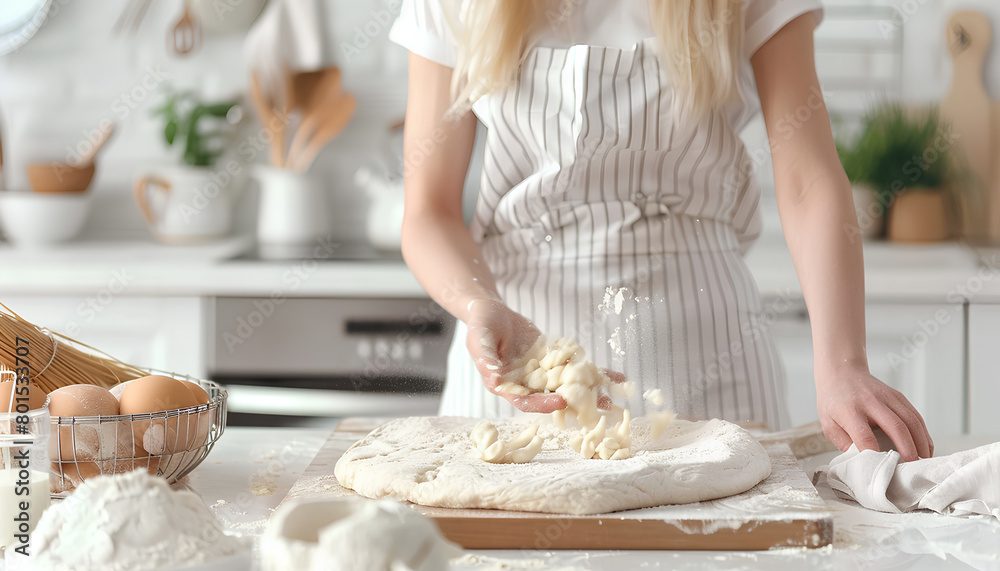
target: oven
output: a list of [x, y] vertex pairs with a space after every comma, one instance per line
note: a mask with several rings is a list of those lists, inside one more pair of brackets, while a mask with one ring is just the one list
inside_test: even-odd
[[455, 322], [440, 306], [426, 298], [285, 298], [217, 297], [208, 301], [208, 376], [229, 390], [229, 424], [251, 426], [332, 426], [338, 419], [349, 416], [393, 417], [436, 414], [445, 376], [447, 354]]

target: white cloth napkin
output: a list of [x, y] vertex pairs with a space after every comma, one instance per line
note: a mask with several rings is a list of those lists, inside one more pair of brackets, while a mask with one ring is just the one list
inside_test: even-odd
[[901, 513], [919, 509], [926, 509], [948, 515], [990, 515], [1000, 520], [1000, 442], [946, 456], [903, 463], [897, 451], [879, 452], [872, 450], [859, 451], [854, 445], [817, 471], [826, 473], [828, 484], [841, 497], [855, 500], [866, 508], [889, 513]]
[[284, 95], [285, 73], [289, 71], [308, 71], [320, 69], [334, 65], [335, 55], [332, 51], [323, 4], [318, 0], [270, 0], [265, 9], [248, 33], [244, 46], [244, 54], [251, 70], [256, 73], [262, 92], [273, 99], [281, 101]]

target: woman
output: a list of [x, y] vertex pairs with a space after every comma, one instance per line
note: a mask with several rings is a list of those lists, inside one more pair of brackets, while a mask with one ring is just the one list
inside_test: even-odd
[[[560, 396], [536, 394], [522, 397], [496, 392], [502, 373], [540, 334], [574, 337], [597, 365], [621, 372], [641, 388], [627, 405], [641, 415], [645, 390], [661, 388], [668, 406], [688, 418], [716, 417], [783, 428], [787, 421], [782, 365], [768, 329], [757, 320], [762, 311], [759, 294], [741, 255], [761, 229], [752, 166], [737, 134], [760, 106], [770, 135], [779, 210], [812, 322], [819, 415], [826, 434], [839, 448], [877, 449], [873, 424], [887, 432], [905, 460], [931, 456], [933, 445], [920, 415], [904, 396], [870, 375], [865, 354], [864, 295], [861, 244], [851, 238], [857, 225], [848, 182], [837, 156], [814, 67], [812, 33], [823, 13], [820, 0], [625, 0], [613, 2], [523, 0], [406, 0], [390, 37], [411, 51], [406, 135], [406, 215], [403, 228], [404, 259], [430, 295], [460, 320], [450, 358], [441, 414], [500, 416], [522, 411], [549, 412], [566, 406]], [[488, 129], [480, 195], [471, 229], [462, 220], [461, 198], [478, 117]]]

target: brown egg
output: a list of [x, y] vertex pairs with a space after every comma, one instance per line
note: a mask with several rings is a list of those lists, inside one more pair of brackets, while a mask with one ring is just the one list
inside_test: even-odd
[[15, 385], [15, 381], [9, 380], [0, 382], [0, 413], [4, 413], [11, 412], [12, 407], [16, 411], [19, 399], [24, 397], [23, 392], [27, 388], [28, 405], [30, 410], [40, 409], [45, 405], [46, 393], [31, 382], [27, 386], [20, 384], [15, 391], [13, 406], [11, 406], [11, 392]]
[[[186, 449], [191, 450], [199, 447], [203, 445], [207, 442], [211, 424], [210, 411], [197, 413], [196, 417], [189, 420], [192, 424], [197, 423], [197, 428], [193, 431], [190, 426], [188, 432], [189, 437]], [[199, 405], [210, 404], [210, 397], [207, 391], [202, 387], [196, 383], [190, 381], [182, 380], [198, 402]]]
[[79, 384], [62, 387], [50, 393], [49, 411], [51, 416], [66, 417], [89, 416], [113, 416], [119, 414], [119, 402], [107, 389], [95, 385], [85, 384]]
[[210, 398], [208, 392], [201, 386], [193, 382], [185, 380], [179, 380], [187, 387], [194, 397], [199, 405], [209, 404]]
[[[198, 401], [184, 382], [168, 377], [156, 375], [132, 380], [122, 393], [120, 407], [121, 414], [131, 415], [170, 411], [198, 405]], [[147, 453], [157, 455], [187, 449], [190, 439], [189, 434], [198, 430], [189, 430], [189, 427], [196, 428], [198, 415], [185, 415], [178, 417], [173, 417], [131, 422], [134, 441], [137, 447], [142, 447]]]
[[192, 393], [182, 381], [161, 375], [153, 375], [130, 381], [121, 396], [120, 409], [122, 414], [132, 415], [174, 410], [194, 406], [198, 404]]
[[160, 457], [147, 456], [140, 458], [133, 458], [92, 462], [51, 462], [50, 489], [51, 493], [59, 493], [72, 491], [81, 484], [84, 480], [101, 475], [122, 474], [137, 470], [146, 470], [153, 475], [158, 475]]
[[53, 493], [60, 493], [74, 490], [83, 480], [97, 476], [102, 474], [101, 468], [94, 462], [85, 462], [81, 461], [77, 462], [68, 461], [62, 462], [53, 461], [51, 464], [50, 481], [50, 491]]
[[[75, 468], [64, 464], [68, 462], [80, 462], [98, 460], [106, 460], [132, 456], [133, 440], [128, 423], [103, 420], [99, 422], [95, 420], [80, 420], [72, 425], [53, 427], [49, 443], [51, 460], [63, 462], [63, 471], [93, 472], [93, 468], [80, 466]], [[49, 412], [52, 417], [79, 417], [114, 416], [119, 414], [118, 402], [107, 389], [90, 384], [79, 384], [59, 388], [50, 394]]]

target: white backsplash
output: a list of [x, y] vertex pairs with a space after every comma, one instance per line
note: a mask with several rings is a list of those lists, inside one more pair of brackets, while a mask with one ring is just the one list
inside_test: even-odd
[[[132, 179], [151, 165], [177, 161], [162, 142], [160, 121], [149, 112], [162, 98], [164, 85], [193, 90], [207, 98], [227, 98], [245, 92], [248, 71], [243, 52], [244, 33], [205, 35], [200, 49], [181, 59], [168, 50], [167, 35], [180, 15], [182, 2], [154, 0], [137, 34], [116, 36], [110, 30], [129, 0], [53, 0], [54, 11], [37, 36], [16, 53], [0, 57], [0, 125], [3, 135], [6, 186], [15, 189], [25, 188], [24, 163], [39, 159], [64, 159], [103, 120], [116, 120], [119, 131], [101, 156], [94, 186], [97, 203], [89, 225], [95, 231], [141, 229], [144, 223], [129, 197]], [[406, 52], [387, 40], [389, 24], [399, 6], [398, 0], [337, 0], [324, 3], [324, 17], [337, 63], [344, 71], [344, 88], [358, 95], [359, 112], [340, 138], [323, 151], [314, 168], [346, 207], [364, 208], [367, 199], [352, 181], [357, 166], [375, 161], [382, 151], [385, 127], [402, 117], [406, 105]], [[894, 4], [905, 29], [903, 36], [902, 94], [908, 100], [923, 101], [941, 97], [947, 88], [950, 71], [943, 39], [945, 19], [957, 8], [980, 8], [1000, 23], [1000, 3], [995, 0], [872, 0], [866, 4]], [[757, 169], [765, 192], [766, 233], [780, 237], [769, 161]], [[820, 57], [821, 74], [837, 74], [837, 65], [857, 67], [856, 60]], [[992, 93], [1000, 93], [1000, 59], [991, 57], [987, 77]], [[751, 148], [761, 147], [764, 137], [762, 123], [756, 122], [745, 136]], [[242, 224], [252, 224], [253, 197], [242, 206]], [[872, 61], [872, 74], [885, 74], [885, 66]], [[867, 3], [828, 0], [829, 6]], [[225, 5], [239, 7], [244, 0], [225, 0]], [[363, 216], [347, 222], [360, 225]]]
[[[152, 165], [177, 162], [176, 153], [164, 146], [161, 121], [150, 113], [163, 99], [165, 86], [193, 91], [208, 99], [225, 99], [243, 94], [249, 74], [243, 51], [245, 31], [223, 35], [204, 34], [201, 46], [187, 57], [177, 57], [168, 47], [168, 34], [181, 14], [181, 2], [153, 0], [136, 35], [112, 35], [112, 26], [129, 0], [53, 0], [54, 9], [38, 34], [18, 51], [0, 58], [0, 126], [3, 138], [5, 182], [9, 189], [27, 188], [24, 164], [37, 160], [65, 160], [103, 120], [115, 120], [119, 130], [99, 158], [94, 188], [96, 204], [89, 225], [94, 230], [142, 228], [143, 222], [130, 197], [132, 180]], [[331, 50], [344, 73], [344, 88], [358, 96], [358, 112], [342, 136], [322, 152], [313, 169], [343, 204], [364, 207], [366, 198], [353, 182], [354, 169], [378, 158], [388, 126], [404, 116], [406, 89], [406, 51], [388, 42], [385, 22], [393, 20], [399, 3], [393, 0], [342, 0], [324, 3], [324, 15], [331, 38]], [[225, 5], [240, 8], [241, 0], [226, 0]], [[243, 223], [248, 223], [251, 208], [244, 207]], [[235, 155], [238, 160], [247, 161], [249, 153]], [[363, 220], [352, 216], [349, 223], [360, 224]], [[252, 137], [255, 133], [251, 127], [243, 136]]]

